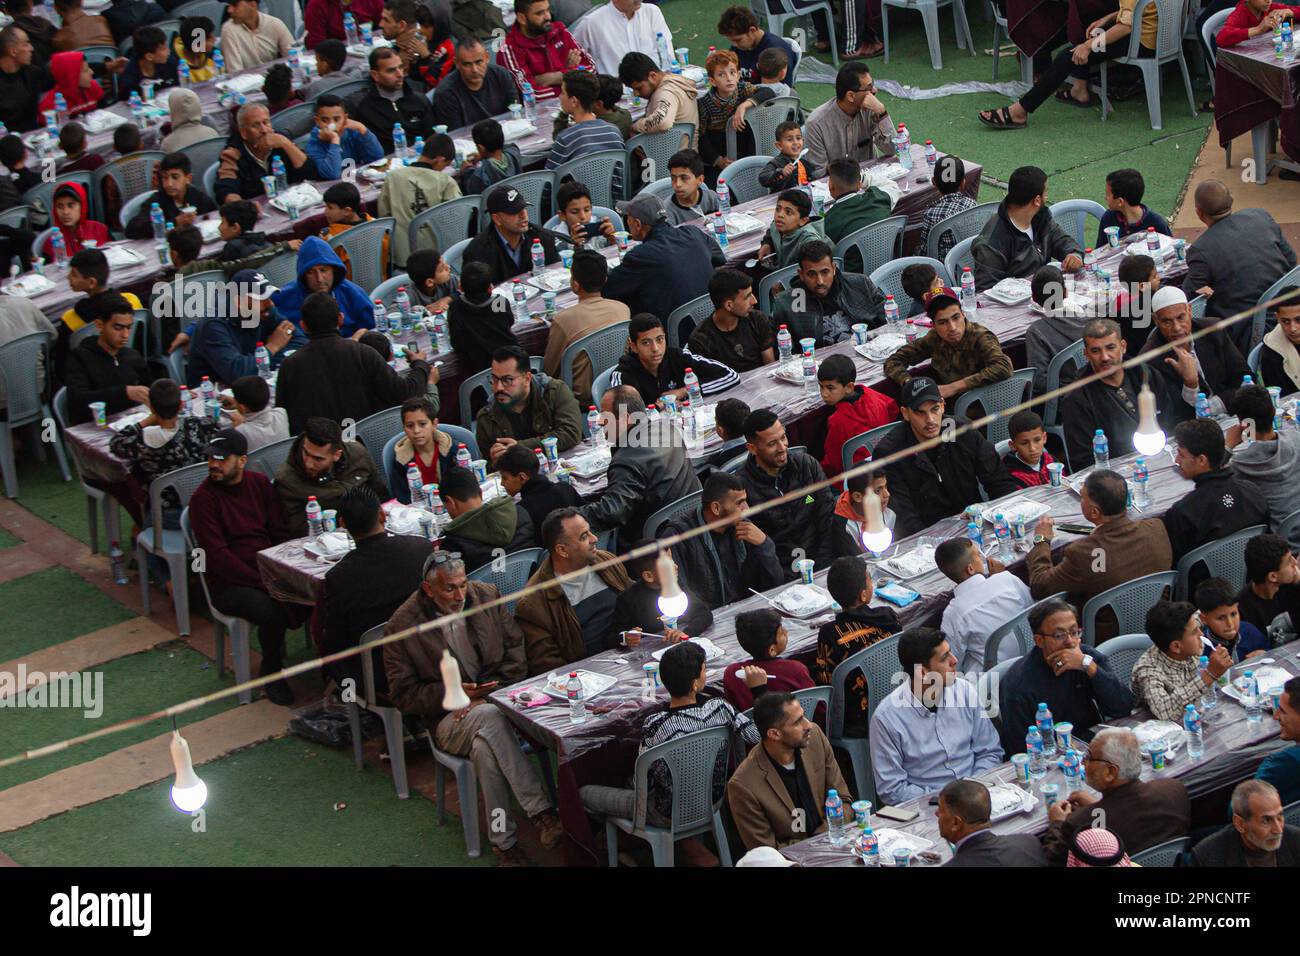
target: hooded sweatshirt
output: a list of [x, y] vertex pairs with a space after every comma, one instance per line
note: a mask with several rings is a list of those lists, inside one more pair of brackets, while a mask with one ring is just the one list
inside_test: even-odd
[[[822, 468], [828, 478], [842, 473], [842, 447], [849, 439], [871, 429], [896, 421], [899, 416], [898, 404], [893, 399], [865, 386], [857, 385], [853, 395], [845, 398], [836, 404], [828, 420]], [[854, 461], [863, 460], [869, 456], [864, 448]]]
[[312, 236], [303, 241], [298, 253], [297, 266], [298, 279], [272, 295], [273, 304], [285, 318], [297, 325], [301, 323], [301, 310], [304, 299], [313, 292], [306, 284], [304, 277], [306, 271], [316, 265], [327, 264], [334, 268], [335, 282], [331, 291], [343, 314], [340, 334], [347, 339], [359, 329], [370, 329], [374, 327], [373, 305], [365, 291], [346, 277], [346, 268], [336, 253], [320, 237]]
[[[69, 257], [82, 250], [86, 240], [93, 240], [101, 247], [108, 243], [111, 237], [106, 225], [88, 218], [89, 207], [85, 188], [78, 183], [69, 182], [60, 185], [51, 199], [51, 221], [57, 223], [57, 217], [54, 211], [55, 201], [62, 195], [70, 191], [75, 194], [81, 205], [81, 216], [76, 226], [70, 228], [59, 225], [66, 251]], [[53, 234], [45, 242], [42, 248], [42, 254], [47, 261], [54, 261]]]
[[[1228, 464], [1235, 477], [1249, 480], [1262, 492], [1268, 504], [1269, 513], [1275, 523], [1300, 508], [1300, 484], [1296, 479], [1300, 464], [1300, 433], [1292, 429], [1277, 432], [1275, 440], [1257, 441], [1234, 448]], [[1292, 548], [1300, 547], [1300, 532], [1292, 532]]]
[[95, 109], [104, 94], [99, 84], [92, 79], [90, 85], [84, 89], [80, 85], [80, 77], [85, 60], [84, 53], [74, 51], [54, 54], [50, 62], [50, 71], [54, 79], [54, 87], [45, 93], [39, 104], [39, 111], [54, 110], [54, 96], [59, 92], [65, 97], [69, 116], [75, 116]]
[[[833, 514], [832, 528], [835, 533], [833, 548], [834, 557], [855, 556], [865, 553], [862, 537], [866, 529], [864, 518], [855, 510], [852, 500], [852, 493], [845, 489], [836, 502]], [[886, 506], [882, 513], [883, 521], [886, 528], [892, 530], [895, 526], [896, 514]]]
[[[203, 111], [201, 102], [197, 94], [191, 89], [179, 89], [172, 92], [168, 98], [168, 103], [172, 127], [171, 132], [162, 140], [161, 149], [165, 152], [174, 152], [203, 141], [216, 138], [220, 138], [221, 134], [216, 130], [202, 123]], [[200, 176], [205, 171], [196, 169], [192, 172]]]
[[[698, 130], [699, 118], [696, 84], [684, 75], [667, 74], [660, 86], [650, 95], [644, 116], [632, 124], [634, 133], [655, 133], [667, 131], [676, 123], [690, 123]], [[693, 129], [689, 145], [692, 149], [697, 147], [697, 135]]]
[[771, 247], [776, 258], [773, 268], [780, 269], [797, 263], [799, 250], [804, 243], [814, 241], [825, 241], [820, 229], [810, 221], [785, 235], [778, 232], [775, 223], [769, 227], [764, 237], [764, 242]]
[[519, 344], [511, 329], [514, 320], [509, 300], [502, 295], [490, 294], [484, 302], [473, 302], [463, 293], [451, 301], [448, 318], [452, 348], [466, 368], [479, 369], [488, 367], [493, 352], [502, 347]]
[[442, 550], [461, 553], [467, 570], [473, 571], [492, 560], [497, 549], [507, 554], [537, 545], [533, 523], [527, 511], [508, 496], [499, 496], [455, 518], [443, 532]]

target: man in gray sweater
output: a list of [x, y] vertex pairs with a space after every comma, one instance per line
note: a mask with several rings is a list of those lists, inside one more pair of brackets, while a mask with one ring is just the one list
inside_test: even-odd
[[[1300, 432], [1293, 429], [1274, 431], [1274, 408], [1271, 396], [1263, 386], [1252, 385], [1238, 389], [1232, 401], [1231, 410], [1239, 419], [1239, 424], [1229, 427], [1224, 441], [1232, 451], [1229, 466], [1236, 477], [1247, 479], [1257, 486], [1267, 501], [1274, 529], [1290, 514], [1300, 509], [1300, 485], [1295, 479], [1300, 463]], [[1300, 548], [1300, 531], [1292, 533], [1290, 544], [1293, 548]]]

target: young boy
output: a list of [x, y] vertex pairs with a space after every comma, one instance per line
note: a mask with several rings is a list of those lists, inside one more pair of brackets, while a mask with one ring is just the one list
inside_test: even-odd
[[[1063, 274], [1057, 266], [1048, 264], [1040, 267], [1031, 279], [1031, 304], [1041, 311], [1042, 317], [1032, 322], [1026, 333], [1027, 364], [1035, 369], [1034, 394], [1042, 394], [1046, 391], [1047, 373], [1052, 359], [1060, 352], [1082, 337], [1083, 327], [1092, 319], [1089, 311], [1082, 304], [1065, 298], [1065, 287]], [[1060, 385], [1067, 385], [1077, 378], [1077, 368], [1070, 362], [1060, 369]]]
[[1248, 540], [1244, 554], [1247, 584], [1237, 597], [1241, 621], [1252, 624], [1268, 637], [1274, 646], [1292, 640], [1300, 626], [1300, 567], [1286, 540], [1276, 534], [1264, 534]]
[[[354, 183], [345, 181], [333, 184], [324, 192], [325, 214], [327, 225], [320, 233], [321, 238], [327, 242], [356, 225], [373, 219], [367, 212], [358, 189]], [[353, 277], [349, 257], [345, 249], [339, 248], [336, 252], [347, 270], [348, 279]], [[382, 246], [382, 262], [389, 262], [388, 237], [385, 237]], [[383, 273], [387, 277], [387, 268]]]
[[[270, 115], [274, 115], [279, 112], [303, 101], [300, 94], [293, 87], [292, 72], [288, 65], [283, 63], [276, 63], [265, 70], [262, 92], [266, 100], [266, 106]], [[293, 131], [294, 135], [302, 135], [305, 129]]]
[[780, 658], [787, 646], [788, 635], [779, 612], [770, 607], [740, 613], [734, 622], [737, 642], [752, 658], [748, 661], [729, 665], [723, 675], [724, 691], [729, 702], [740, 711], [750, 710], [757, 697], [770, 690], [778, 693], [798, 691], [815, 686], [807, 667], [798, 660]]
[[315, 49], [316, 78], [302, 90], [303, 96], [309, 101], [313, 101], [333, 87], [357, 77], [357, 68], [347, 66], [348, 53], [343, 40], [330, 38], [320, 42]]
[[[898, 618], [892, 607], [873, 608], [869, 606], [874, 593], [874, 587], [867, 562], [862, 557], [844, 556], [833, 561], [826, 580], [827, 589], [842, 609], [832, 621], [820, 627], [813, 676], [817, 684], [829, 685], [836, 666], [849, 656], [897, 632], [900, 628]], [[867, 735], [869, 702], [865, 677], [859, 671], [846, 679], [845, 736], [862, 737]]]
[[[105, 296], [113, 291], [109, 286], [110, 269], [105, 255], [99, 248], [81, 250], [70, 258], [67, 280], [69, 288], [84, 297], [75, 303], [73, 308], [64, 312], [61, 319], [64, 328], [69, 332], [76, 331], [85, 325], [100, 319], [99, 306]], [[142, 309], [143, 305], [133, 293], [120, 293], [134, 309]]]
[[[924, 297], [928, 294], [942, 289], [943, 284], [933, 266], [925, 262], [912, 264], [904, 268], [900, 278], [903, 291], [912, 299], [912, 307], [906, 319], [924, 314]], [[829, 212], [826, 219], [829, 223]]]
[[511, 329], [514, 321], [512, 311], [505, 297], [493, 294], [491, 266], [481, 262], [465, 263], [460, 278], [461, 294], [451, 300], [448, 316], [449, 332], [453, 351], [468, 368], [483, 369], [490, 365], [492, 355], [497, 349], [519, 344]]
[[[179, 32], [173, 41], [173, 50], [176, 57], [184, 59], [188, 66], [191, 83], [199, 83], [215, 79], [217, 75], [215, 65], [211, 54], [216, 45], [216, 31], [211, 20], [203, 15], [182, 18]], [[250, 442], [250, 452], [254, 448]], [[179, 58], [177, 63], [179, 72]]]
[[[686, 583], [679, 580], [679, 584], [689, 599], [687, 609], [671, 628], [657, 605], [661, 590], [656, 564], [658, 554], [653, 552], [628, 561], [626, 566], [633, 583], [618, 596], [615, 604], [611, 632], [615, 641], [619, 632], [639, 630], [646, 634], [662, 635], [670, 642], [678, 642], [701, 634], [713, 624], [713, 617], [707, 603], [698, 597]], [[636, 547], [653, 544], [652, 540], [641, 540]]]
[[127, 63], [119, 75], [117, 83], [117, 95], [119, 100], [126, 100], [132, 92], [140, 92], [145, 99], [142, 87], [143, 81], [152, 81], [156, 89], [176, 85], [178, 81], [178, 60], [176, 55], [168, 49], [167, 37], [159, 27], [146, 25], [136, 29], [133, 35], [133, 45]]
[[784, 49], [774, 46], [760, 52], [756, 62], [756, 68], [759, 78], [758, 88], [771, 91], [773, 97], [787, 97], [793, 95], [791, 87], [785, 82], [789, 66], [789, 56]]
[[740, 399], [728, 398], [717, 403], [715, 411], [715, 430], [719, 438], [725, 442], [729, 442], [744, 437], [744, 422], [752, 409]]
[[[27, 168], [27, 146], [21, 137], [12, 133], [0, 139], [0, 163], [9, 171], [14, 187], [20, 195], [30, 189], [42, 182], [40, 174]], [[71, 126], [80, 124], [67, 124]]]
[[215, 211], [216, 205], [212, 198], [194, 186], [190, 157], [180, 151], [165, 156], [159, 163], [159, 176], [160, 188], [140, 206], [135, 216], [126, 224], [125, 233], [129, 239], [148, 239], [154, 237], [150, 210], [155, 202], [160, 206], [165, 220], [179, 228], [192, 225], [197, 217]]
[[424, 305], [432, 312], [447, 311], [454, 295], [458, 292], [458, 286], [449, 266], [436, 249], [421, 249], [412, 253], [407, 259], [406, 270], [411, 282], [408, 288], [412, 304]]
[[1122, 338], [1126, 341], [1129, 355], [1137, 354], [1145, 344], [1152, 320], [1149, 314], [1151, 299], [1161, 286], [1161, 279], [1153, 258], [1144, 254], [1122, 256], [1117, 273], [1119, 287], [1114, 306], [1114, 317], [1121, 327]]
[[685, 370], [690, 366], [698, 378], [704, 397], [716, 394], [739, 382], [739, 375], [729, 367], [712, 359], [688, 353], [679, 348], [668, 347], [662, 321], [652, 313], [641, 313], [632, 317], [629, 327], [629, 349], [620, 359], [611, 376], [610, 387], [628, 385], [637, 389], [647, 407], [656, 404], [664, 394], [673, 394], [679, 403], [687, 398], [684, 382]]
[[287, 414], [284, 409], [272, 405], [269, 384], [258, 375], [247, 375], [239, 378], [230, 384], [233, 397], [221, 399], [229, 411], [232, 425], [246, 438], [250, 452], [264, 446], [290, 437]]
[[546, 475], [540, 473], [537, 457], [533, 451], [517, 443], [506, 448], [497, 461], [497, 467], [503, 489], [509, 496], [519, 495], [519, 504], [529, 513], [535, 528], [540, 528], [549, 514], [558, 508], [577, 507], [580, 503], [580, 498], [571, 484], [550, 481]]
[[394, 460], [389, 466], [388, 482], [395, 498], [404, 504], [410, 504], [410, 491], [407, 473], [410, 466], [414, 463], [420, 472], [422, 484], [436, 484], [440, 482], [440, 474], [456, 466], [455, 459], [456, 447], [450, 435], [438, 429], [437, 409], [424, 397], [407, 398], [400, 407], [403, 435], [394, 448]]
[[313, 116], [313, 125], [303, 150], [316, 165], [319, 178], [325, 180], [340, 179], [343, 175], [343, 164], [350, 159], [354, 169], [381, 160], [384, 155], [383, 148], [375, 134], [358, 121], [349, 117], [347, 106], [341, 98], [328, 92], [316, 98]]
[[[200, 418], [182, 414], [179, 384], [165, 377], [150, 384], [148, 405], [152, 413], [141, 422], [126, 426], [111, 438], [109, 448], [114, 455], [129, 462], [130, 474], [145, 489], [153, 479], [172, 470], [206, 460], [205, 449], [207, 443], [219, 427], [209, 416]], [[181, 504], [175, 490], [168, 488], [163, 493], [164, 507], [179, 514]]]
[[496, 119], [486, 119], [475, 124], [471, 129], [471, 136], [477, 151], [477, 159], [468, 159], [462, 169], [461, 184], [464, 195], [478, 195], [486, 192], [499, 181], [518, 174], [521, 170], [520, 156], [515, 148], [506, 148], [502, 126]]
[[[960, 158], [950, 155], [943, 155], [937, 160], [932, 176], [932, 183], [942, 197], [927, 208], [922, 220], [922, 228], [918, 241], [918, 249], [924, 252], [930, 231], [943, 220], [976, 205], [976, 200], [960, 192], [967, 176], [964, 164]], [[957, 241], [951, 231], [945, 230], [939, 240], [936, 256], [941, 262]]]
[[629, 111], [618, 105], [623, 95], [623, 85], [617, 77], [606, 74], [598, 74], [601, 86], [600, 98], [596, 105], [596, 116], [614, 125], [619, 129], [625, 140], [631, 137], [633, 120]]
[[[883, 186], [872, 183], [863, 188], [862, 171], [855, 160], [846, 157], [830, 161], [827, 170], [827, 183], [833, 202], [826, 210], [822, 224], [828, 241], [833, 244], [861, 229], [889, 217], [901, 193], [896, 194], [889, 191], [896, 188], [891, 184]], [[845, 256], [845, 268], [851, 271], [860, 271], [862, 266], [861, 255], [855, 247]], [[921, 306], [917, 295], [913, 314], [919, 314]]]
[[705, 184], [705, 170], [704, 163], [699, 153], [692, 149], [683, 149], [671, 156], [668, 165], [673, 193], [672, 199], [664, 204], [667, 221], [674, 225], [678, 225], [689, 220], [701, 218], [720, 210], [718, 195]]
[[[600, 81], [595, 75], [578, 70], [565, 73], [560, 89], [559, 101], [561, 110], [572, 118], [572, 123], [556, 136], [546, 162], [546, 169], [553, 169], [591, 153], [608, 150], [622, 150], [624, 142], [622, 135], [616, 127], [594, 115], [600, 94]], [[616, 192], [622, 189], [621, 179], [613, 184]]]
[[799, 155], [803, 150], [803, 136], [801, 126], [795, 121], [785, 121], [778, 125], [775, 131], [776, 154], [758, 174], [759, 183], [768, 188], [770, 193], [778, 193], [793, 187], [809, 183], [821, 177], [822, 171], [806, 158], [800, 159]]
[[888, 506], [890, 498], [886, 473], [883, 468], [864, 474], [856, 474], [847, 480], [845, 489], [837, 500], [834, 512], [835, 519], [832, 526], [835, 537], [832, 543], [833, 557], [854, 556], [865, 553], [866, 549], [862, 536], [867, 531], [864, 500], [868, 489], [876, 493], [880, 500], [883, 520], [886, 527], [893, 530], [897, 516]]
[[62, 127], [59, 134], [59, 148], [67, 155], [59, 170], [59, 174], [81, 171], [92, 172], [105, 164], [104, 157], [96, 153], [86, 153], [87, 139], [85, 129], [79, 122], [69, 122]]
[[[699, 151], [704, 161], [712, 171], [722, 170], [734, 160], [727, 156], [726, 131], [728, 125], [738, 113], [739, 107], [756, 94], [757, 87], [741, 80], [737, 54], [727, 50], [717, 50], [708, 55], [705, 65], [711, 88], [697, 101], [700, 120]], [[752, 136], [737, 138], [737, 155], [753, 155]], [[743, 139], [747, 148], [741, 149]], [[743, 120], [743, 111], [738, 114]]]
[[[822, 462], [823, 471], [828, 478], [842, 473], [842, 448], [848, 440], [869, 430], [899, 420], [898, 404], [891, 398], [870, 388], [856, 384], [856, 367], [854, 361], [845, 354], [826, 355], [818, 368], [817, 377], [822, 401], [833, 409], [827, 421], [827, 431]], [[869, 457], [866, 448], [861, 448], [854, 458], [855, 463]]]
[[1129, 168], [1113, 171], [1107, 175], [1105, 183], [1105, 197], [1107, 210], [1100, 219], [1095, 247], [1100, 249], [1108, 244], [1107, 227], [1118, 226], [1120, 240], [1132, 234], [1145, 234], [1148, 228], [1153, 228], [1160, 234], [1171, 235], [1170, 227], [1164, 217], [1141, 204], [1145, 189], [1143, 176], [1138, 170]]
[[[107, 244], [111, 238], [107, 227], [100, 222], [87, 218], [88, 206], [86, 192], [83, 186], [74, 182], [68, 182], [59, 186], [53, 193], [53, 224], [58, 227], [66, 254], [72, 256], [86, 248], [88, 243], [98, 247]], [[53, 234], [43, 243], [41, 255], [49, 262], [55, 262]]]
[[[956, 537], [942, 542], [934, 553], [937, 566], [956, 586], [942, 619], [941, 628], [962, 672], [982, 672], [988, 634], [997, 622], [1008, 620], [1032, 605], [1033, 599], [1026, 584], [996, 561], [986, 557], [968, 537]], [[1019, 654], [1016, 640], [1005, 640], [998, 646], [999, 661], [1011, 659]]]
[[1217, 645], [1224, 646], [1237, 661], [1262, 655], [1271, 648], [1271, 642], [1254, 624], [1241, 620], [1236, 593], [1231, 584], [1223, 578], [1208, 578], [1195, 589], [1195, 602], [1200, 613], [1204, 636]]
[[575, 250], [586, 248], [597, 250], [607, 247], [616, 241], [614, 225], [607, 215], [598, 222], [593, 221], [593, 207], [590, 192], [587, 186], [575, 180], [569, 180], [560, 186], [555, 196], [560, 220], [554, 231], [570, 238]]
[[262, 233], [254, 230], [260, 214], [259, 205], [249, 200], [238, 200], [220, 206], [219, 236], [226, 243], [217, 258], [223, 261], [230, 261], [244, 259], [270, 244], [270, 240]]
[[1023, 409], [1012, 416], [1008, 424], [1011, 447], [1003, 457], [1002, 464], [1016, 481], [1025, 488], [1050, 484], [1048, 467], [1055, 460], [1046, 449], [1046, 434], [1041, 417], [1033, 410]]
[[224, 260], [217, 258], [200, 258], [204, 241], [201, 231], [196, 226], [184, 226], [172, 230], [166, 235], [172, 265], [180, 275], [190, 275], [219, 269], [225, 271], [228, 276], [245, 269], [257, 269], [283, 251], [295, 251], [301, 244], [301, 240], [272, 243], [258, 249], [242, 260]]
[[812, 201], [809, 195], [801, 189], [787, 189], [779, 195], [773, 220], [765, 235], [758, 254], [758, 259], [763, 260], [770, 255], [775, 255], [770, 268], [780, 269], [797, 263], [800, 248], [805, 242], [818, 241], [823, 239], [816, 228], [810, 224]]

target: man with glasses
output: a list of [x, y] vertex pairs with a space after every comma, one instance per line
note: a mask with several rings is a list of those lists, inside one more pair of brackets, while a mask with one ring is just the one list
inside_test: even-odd
[[582, 435], [581, 413], [572, 391], [562, 380], [532, 371], [527, 353], [517, 346], [506, 346], [493, 353], [490, 369], [490, 387], [494, 398], [478, 414], [476, 421], [476, 438], [480, 449], [485, 450], [492, 468], [506, 448], [518, 443], [531, 450], [541, 449], [544, 439], [554, 438], [561, 453], [578, 444]]
[[[420, 586], [393, 614], [384, 629], [385, 636], [419, 628], [411, 637], [384, 646], [384, 663], [392, 700], [403, 713], [420, 717], [431, 730], [439, 750], [471, 759], [482, 790], [494, 855], [502, 866], [531, 866], [531, 861], [518, 846], [512, 810], [512, 795], [536, 826], [543, 848], [551, 849], [559, 845], [564, 832], [535, 766], [525, 754], [505, 714], [486, 698], [496, 689], [526, 677], [523, 637], [504, 603], [485, 609], [481, 607], [501, 596], [495, 584], [469, 581], [460, 553], [439, 551], [425, 559]], [[469, 705], [459, 710], [447, 712], [441, 665], [444, 652], [455, 658]], [[430, 624], [447, 615], [454, 618], [439, 624]]]
[[[1204, 636], [1199, 613], [1190, 602], [1157, 601], [1147, 613], [1144, 627], [1153, 644], [1134, 664], [1131, 677], [1132, 690], [1157, 719], [1181, 723], [1185, 707], [1188, 703], [1199, 705], [1204, 691], [1232, 666], [1232, 657], [1226, 647], [1214, 643]], [[1199, 667], [1199, 659], [1204, 655], [1210, 659], [1204, 672]]]
[[1105, 656], [1094, 648], [1081, 644], [1081, 632], [1075, 610], [1063, 599], [1050, 599], [1030, 609], [1028, 618], [1035, 646], [1002, 675], [998, 688], [1003, 747], [1008, 755], [1025, 752], [1025, 731], [1034, 724], [1038, 705], [1046, 703], [1055, 721], [1072, 723], [1076, 737], [1087, 741], [1091, 735], [1088, 729], [1101, 720], [1127, 716], [1133, 708], [1133, 696], [1126, 685], [1114, 675]]
[[894, 125], [887, 108], [878, 97], [876, 87], [865, 62], [856, 61], [846, 63], [840, 68], [835, 81], [836, 98], [816, 108], [809, 117], [803, 130], [808, 162], [820, 168], [826, 168], [833, 159], [850, 158], [860, 163], [876, 157], [894, 155], [895, 149], [892, 140]]

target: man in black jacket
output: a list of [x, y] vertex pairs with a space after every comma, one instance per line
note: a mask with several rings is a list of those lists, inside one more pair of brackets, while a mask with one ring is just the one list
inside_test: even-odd
[[700, 484], [678, 431], [664, 420], [651, 421], [639, 394], [628, 385], [606, 391], [601, 400], [605, 428], [613, 445], [611, 464], [607, 472], [608, 488], [600, 498], [582, 508], [582, 515], [597, 533], [619, 527], [621, 545], [626, 548], [641, 537], [645, 521], [658, 510], [700, 489]]
[[936, 816], [941, 836], [953, 846], [953, 856], [944, 866], [960, 868], [970, 867], [1047, 866], [1047, 859], [1037, 837], [1027, 834], [997, 834], [992, 831], [990, 821], [992, 811], [991, 798], [987, 786], [977, 780], [959, 779], [947, 783], [939, 794]]
[[682, 578], [691, 582], [695, 592], [711, 608], [716, 609], [747, 597], [750, 590], [765, 591], [782, 583], [784, 579], [773, 539], [762, 531], [755, 522], [745, 517], [748, 497], [746, 487], [734, 474], [718, 471], [709, 476], [704, 486], [699, 508], [671, 520], [661, 530], [661, 537], [669, 537], [715, 522], [726, 522], [724, 527], [679, 542], [671, 548]]
[[529, 513], [534, 529], [540, 529], [546, 518], [552, 511], [563, 508], [576, 507], [580, 502], [579, 496], [571, 484], [552, 480], [541, 474], [536, 453], [523, 445], [516, 442], [505, 449], [496, 462], [502, 486], [508, 496], [519, 495], [519, 504]]
[[16, 25], [11, 24], [0, 31], [0, 119], [12, 134], [36, 130], [42, 123], [37, 107], [43, 93], [53, 85], [53, 78], [45, 67], [32, 64], [33, 46], [26, 32]]
[[432, 134], [435, 121], [433, 110], [425, 96], [415, 91], [406, 80], [399, 55], [390, 46], [372, 50], [369, 59], [371, 85], [350, 99], [347, 105], [348, 115], [360, 122], [377, 137], [386, 155], [394, 152], [393, 131], [396, 123], [402, 124], [408, 146], [412, 144], [417, 136], [428, 139]]
[[[359, 485], [346, 492], [337, 507], [339, 524], [348, 531], [357, 546], [326, 573], [323, 596], [323, 652], [328, 654], [356, 646], [368, 629], [386, 622], [393, 612], [420, 586], [424, 562], [432, 551], [430, 543], [421, 536], [387, 534], [379, 497], [369, 486]], [[350, 678], [361, 688], [361, 657], [352, 657], [326, 667], [337, 682]], [[381, 650], [372, 651], [376, 689], [380, 694], [387, 694], [387, 682]]]
[[835, 266], [831, 244], [821, 241], [809, 241], [799, 248], [799, 270], [789, 288], [777, 296], [773, 309], [773, 326], [786, 325], [795, 343], [806, 337], [815, 338], [818, 348], [850, 338], [852, 325], [861, 321], [872, 328], [884, 326], [885, 295], [864, 275], [850, 273]]
[[127, 346], [134, 326], [134, 310], [122, 296], [114, 293], [104, 298], [98, 337], [84, 339], [68, 356], [65, 372], [68, 424], [80, 424], [91, 420], [90, 402], [104, 402], [109, 416], [147, 402], [152, 375], [144, 356]]
[[288, 413], [291, 434], [298, 434], [309, 418], [322, 417], [338, 422], [357, 421], [377, 412], [401, 404], [404, 399], [425, 394], [430, 366], [421, 350], [407, 346], [408, 369], [400, 373], [391, 369], [375, 350], [354, 340], [341, 338], [339, 331], [341, 314], [334, 298], [327, 293], [313, 293], [303, 302], [302, 323], [309, 339], [307, 346], [297, 351], [282, 363], [277, 380], [276, 404]]
[[501, 495], [484, 504], [482, 490], [475, 476], [465, 468], [448, 468], [441, 476], [439, 490], [449, 516], [453, 519], [443, 531], [442, 550], [461, 553], [466, 568], [471, 572], [489, 563], [495, 558], [538, 545], [537, 538], [529, 512], [509, 496]]
[[1006, 277], [1030, 279], [1039, 268], [1052, 260], [1061, 260], [1062, 272], [1074, 272], [1083, 267], [1082, 252], [1077, 241], [1055, 222], [1047, 205], [1047, 176], [1039, 167], [1025, 166], [1014, 170], [1009, 180], [1007, 195], [974, 242], [971, 250], [974, 258], [976, 286], [979, 291], [987, 290]]
[[[813, 457], [802, 451], [790, 451], [784, 426], [771, 409], [756, 409], [747, 417], [744, 430], [748, 456], [737, 477], [745, 487], [747, 502], [752, 506], [777, 498], [825, 478], [822, 468]], [[830, 487], [823, 488], [755, 515], [754, 523], [774, 541], [779, 568], [786, 579], [792, 580], [799, 575], [791, 566], [793, 561], [806, 558], [825, 568], [832, 559], [832, 517], [836, 497]]]
[[490, 53], [479, 39], [462, 39], [457, 46], [454, 63], [455, 69], [439, 82], [433, 98], [432, 111], [435, 123], [444, 125], [453, 130], [469, 127], [482, 120], [498, 116], [508, 111], [510, 104], [519, 102], [519, 93], [510, 72], [504, 68], [490, 62]]
[[[896, 513], [895, 538], [899, 539], [923, 530], [941, 519], [957, 514], [970, 504], [998, 498], [1018, 490], [1019, 486], [1003, 466], [994, 446], [977, 430], [969, 430], [924, 451], [896, 461], [887, 466], [891, 509]], [[873, 452], [879, 459], [938, 437], [942, 430], [966, 423], [956, 418], [945, 420], [945, 406], [937, 385], [932, 379], [922, 376], [908, 381], [902, 388], [899, 402], [904, 424], [887, 433]]]
[[636, 389], [647, 406], [654, 405], [664, 394], [672, 394], [679, 404], [689, 398], [685, 382], [685, 373], [688, 368], [697, 376], [703, 395], [712, 396], [738, 383], [740, 379], [737, 372], [721, 362], [678, 348], [668, 346], [663, 324], [658, 316], [648, 313], [633, 315], [629, 327], [629, 351], [621, 357], [610, 378], [610, 387], [627, 385]]
[[1191, 852], [1191, 865], [1201, 867], [1294, 867], [1300, 864], [1300, 828], [1286, 824], [1284, 809], [1277, 790], [1266, 781], [1251, 779], [1242, 782], [1235, 787], [1231, 798], [1232, 824], [1197, 844]]
[[314, 161], [290, 139], [274, 131], [271, 125], [269, 112], [264, 105], [249, 103], [239, 108], [236, 121], [237, 129], [220, 155], [220, 165], [214, 187], [215, 199], [218, 204], [265, 195], [264, 177], [271, 174], [274, 159], [278, 156], [285, 167], [287, 181], [290, 185], [319, 177]]
[[531, 270], [531, 252], [534, 241], [540, 240], [546, 263], [553, 264], [559, 261], [554, 234], [529, 223], [528, 202], [518, 190], [504, 185], [494, 188], [486, 197], [485, 207], [490, 216], [492, 225], [478, 234], [465, 249], [463, 263], [484, 262], [492, 269], [491, 281], [496, 285]]
[[1237, 390], [1251, 369], [1225, 330], [1209, 331], [1190, 341], [1191, 334], [1216, 321], [1211, 319], [1202, 324], [1193, 323], [1189, 302], [1182, 290], [1175, 286], [1164, 286], [1155, 292], [1151, 303], [1154, 325], [1142, 350], [1146, 352], [1172, 343], [1174, 348], [1148, 364], [1166, 380], [1169, 394], [1180, 393], [1184, 402], [1178, 417], [1185, 420], [1195, 416], [1197, 393], [1203, 391], [1210, 403], [1209, 415], [1215, 416], [1227, 414]]

